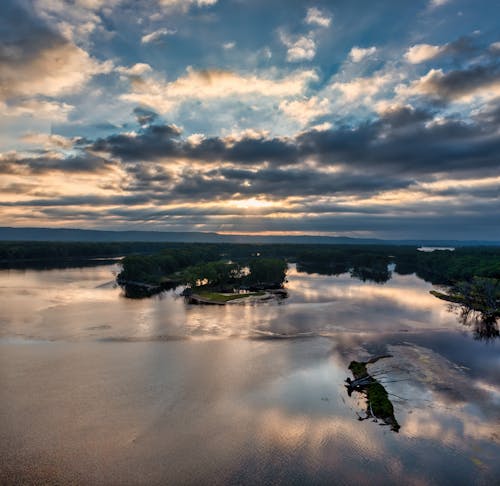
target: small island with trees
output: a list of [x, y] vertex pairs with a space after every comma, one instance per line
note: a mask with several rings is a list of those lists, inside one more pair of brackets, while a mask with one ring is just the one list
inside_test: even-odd
[[182, 292], [191, 304], [208, 304], [221, 305], [245, 302], [263, 302], [287, 297], [287, 292], [282, 288], [285, 280], [287, 265], [284, 260], [276, 258], [254, 258], [244, 266], [238, 263], [219, 261], [189, 267], [180, 273], [180, 277], [183, 283], [189, 286]]
[[116, 279], [123, 288], [126, 296], [135, 298], [153, 295], [163, 290], [177, 287], [181, 285], [186, 286], [182, 294], [190, 304], [222, 305], [246, 302], [262, 302], [285, 298], [287, 293], [283, 286], [286, 276], [287, 264], [284, 259], [260, 257], [259, 252], [235, 261], [231, 260], [227, 255], [214, 253], [213, 248], [207, 247], [198, 247], [181, 250], [165, 250], [156, 255], [144, 256], [128, 256], [123, 259], [121, 272]]
[[365, 417], [358, 416], [360, 421], [372, 418], [381, 420], [384, 424], [389, 425], [392, 431], [399, 432], [400, 426], [394, 414], [394, 407], [384, 386], [368, 372], [367, 365], [375, 363], [379, 360], [385, 358], [391, 358], [391, 355], [384, 355], [371, 358], [367, 362], [356, 361], [352, 361], [349, 365], [348, 369], [353, 373], [354, 380], [348, 377], [345, 381], [348, 395], [350, 396], [354, 392], [363, 393], [366, 399], [366, 413]]

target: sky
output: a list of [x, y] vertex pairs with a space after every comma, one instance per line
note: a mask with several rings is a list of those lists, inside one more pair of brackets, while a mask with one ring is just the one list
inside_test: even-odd
[[202, 231], [245, 234], [304, 234], [398, 239], [423, 238], [500, 240], [500, 3], [496, 0], [333, 1], [273, 0], [2, 0], [0, 6], [0, 225], [121, 230]]

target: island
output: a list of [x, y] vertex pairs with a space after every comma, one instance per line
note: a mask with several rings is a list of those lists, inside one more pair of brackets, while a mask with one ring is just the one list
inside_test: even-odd
[[182, 294], [190, 304], [223, 305], [250, 302], [255, 303], [281, 299], [287, 297], [287, 292], [284, 288], [287, 266], [286, 260], [279, 258], [266, 258], [256, 254], [234, 261], [225, 255], [214, 254], [211, 247], [171, 251], [149, 256], [128, 256], [123, 259], [122, 270], [116, 279], [123, 288], [127, 297], [137, 298], [150, 296], [170, 288], [185, 286]]
[[364, 420], [372, 418], [376, 420], [378, 419], [390, 427], [393, 432], [399, 432], [400, 426], [395, 417], [393, 405], [385, 388], [381, 383], [368, 372], [367, 365], [372, 364], [383, 358], [392, 358], [391, 354], [372, 358], [365, 362], [357, 361], [352, 361], [349, 365], [349, 370], [353, 373], [354, 380], [348, 377], [346, 380], [346, 386], [349, 397], [353, 391], [364, 394], [366, 398], [366, 413], [365, 417], [359, 417], [359, 420]]

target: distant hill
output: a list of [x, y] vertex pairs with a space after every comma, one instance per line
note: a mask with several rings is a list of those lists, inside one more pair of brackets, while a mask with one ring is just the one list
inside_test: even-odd
[[500, 241], [482, 241], [478, 240], [470, 241], [444, 240], [391, 240], [302, 235], [294, 236], [257, 236], [235, 235], [222, 235], [217, 233], [203, 232], [172, 232], [150, 231], [111, 231], [53, 228], [24, 228], [0, 227], [0, 241], [47, 241], [70, 242], [176, 242], [199, 243], [268, 243], [301, 244], [386, 244], [420, 246], [448, 246], [452, 247], [465, 246], [500, 246]]

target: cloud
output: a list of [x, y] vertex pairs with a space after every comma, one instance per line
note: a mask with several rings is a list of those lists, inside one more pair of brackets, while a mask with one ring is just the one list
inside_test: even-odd
[[296, 62], [312, 60], [315, 56], [316, 52], [316, 43], [311, 34], [306, 35], [293, 38], [283, 32], [280, 35], [280, 40], [287, 48], [287, 56], [286, 58], [288, 62]]
[[[124, 133], [109, 136], [105, 139], [99, 139], [90, 147], [93, 152], [105, 152], [122, 158], [126, 160], [148, 160], [161, 157], [166, 157], [180, 155], [178, 145], [175, 140], [180, 134], [180, 129], [174, 125], [145, 125], [141, 132]], [[135, 110], [139, 121], [144, 120], [144, 112], [140, 109]]]
[[492, 125], [496, 124], [500, 127], [500, 96], [491, 100], [477, 110], [472, 113], [472, 117], [478, 124], [483, 123], [488, 125]]
[[393, 75], [389, 72], [384, 74], [375, 74], [370, 77], [361, 77], [353, 78], [348, 81], [335, 81], [330, 84], [329, 88], [334, 91], [339, 91], [342, 95], [342, 101], [351, 103], [356, 101], [371, 103], [374, 96], [380, 93], [383, 89], [394, 81]]
[[132, 66], [127, 68], [128, 67], [120, 66], [116, 68], [119, 73], [130, 76], [141, 76], [145, 74], [153, 71], [152, 67], [146, 63], [137, 63]]
[[451, 102], [470, 103], [471, 109], [477, 109], [477, 105], [500, 96], [500, 60], [490, 46], [479, 45], [474, 37], [465, 36], [454, 41], [441, 45], [420, 44], [413, 46], [406, 52], [405, 57], [410, 63], [416, 64], [440, 57], [447, 56], [447, 66], [454, 66], [454, 69], [435, 68], [431, 69], [424, 75], [410, 82], [396, 87], [397, 97], [401, 100], [407, 100], [412, 97], [420, 96], [428, 98], [427, 102], [437, 102], [446, 104]]
[[33, 9], [37, 16], [49, 26], [51, 30], [58, 33], [67, 40], [80, 46], [92, 47], [92, 42], [91, 37], [97, 35], [110, 39], [114, 34], [113, 30], [108, 30], [109, 25], [103, 18], [103, 13], [110, 15], [114, 8], [119, 6], [125, 0], [32, 0]]
[[137, 120], [140, 125], [149, 125], [153, 122], [158, 118], [158, 114], [156, 112], [141, 107], [138, 107], [134, 108], [133, 113], [135, 115]]
[[400, 174], [410, 174], [416, 177], [444, 174], [452, 171], [478, 174], [482, 171], [486, 174], [495, 169], [498, 163], [495, 159], [495, 154], [500, 147], [496, 126], [484, 123], [468, 124], [451, 119], [442, 119], [440, 123], [430, 123], [433, 119], [433, 113], [404, 107], [388, 111], [377, 120], [371, 123], [366, 123], [356, 128], [344, 127], [328, 131], [318, 132], [310, 131], [299, 135], [296, 140], [300, 153], [315, 156], [322, 162], [371, 171], [389, 173], [396, 171]]
[[464, 68], [445, 72], [441, 69], [431, 69], [428, 73], [417, 80], [412, 82], [409, 87], [403, 87], [399, 88], [399, 93], [406, 96], [417, 95], [424, 95], [437, 98], [448, 101], [466, 101], [477, 95], [485, 99], [490, 99], [500, 96], [500, 64], [476, 65]]
[[72, 148], [76, 141], [75, 139], [72, 139], [55, 134], [37, 133], [30, 132], [25, 134], [20, 138], [23, 142], [37, 146], [43, 146], [44, 150], [57, 149], [68, 149]]
[[283, 100], [279, 105], [280, 110], [284, 112], [287, 116], [300, 122], [301, 124], [306, 125], [312, 120], [321, 116], [326, 115], [330, 112], [330, 101], [326, 98], [321, 98], [314, 96], [308, 99], [290, 100]]
[[418, 64], [427, 61], [436, 57], [442, 53], [446, 50], [446, 46], [440, 46], [425, 44], [416, 44], [408, 49], [404, 56], [407, 61], [413, 64]]
[[146, 125], [137, 133], [123, 133], [96, 140], [87, 147], [92, 152], [106, 154], [130, 162], [167, 159], [182, 159], [197, 160], [203, 163], [207, 162], [230, 161], [245, 164], [261, 163], [265, 161], [280, 163], [285, 160], [289, 163], [295, 163], [297, 156], [297, 148], [284, 139], [276, 138], [266, 138], [264, 134], [252, 132], [238, 137], [230, 136], [224, 138], [218, 137], [201, 137], [182, 139], [180, 129], [174, 125]]
[[220, 99], [237, 96], [242, 98], [254, 96], [269, 97], [282, 97], [299, 95], [303, 93], [310, 82], [317, 79], [316, 73], [311, 70], [293, 72], [281, 78], [264, 77], [253, 74], [240, 74], [232, 71], [214, 70], [197, 71], [192, 68], [188, 68], [185, 75], [169, 82], [153, 78], [131, 78], [131, 92], [123, 95], [121, 99], [151, 107], [163, 113], [168, 112], [184, 101]]
[[50, 96], [57, 96], [78, 91], [95, 75], [110, 72], [112, 68], [112, 62], [99, 62], [82, 49], [51, 30], [28, 12], [23, 10], [19, 6], [8, 3], [0, 21], [0, 27], [2, 31], [3, 43], [0, 49], [0, 100], [11, 100], [17, 97], [32, 97], [37, 95]]
[[308, 8], [305, 19], [305, 23], [311, 25], [315, 25], [321, 27], [329, 27], [331, 23], [332, 19], [331, 15], [325, 13], [315, 7], [310, 7], [312, 8]]
[[428, 215], [417, 215], [411, 218], [405, 213], [383, 213], [367, 214], [361, 211], [345, 212], [342, 207], [337, 211], [333, 208], [329, 214], [314, 213], [314, 207], [310, 213], [305, 206], [303, 212], [295, 211], [267, 214], [261, 210], [249, 210], [216, 206], [210, 207], [197, 206], [161, 209], [156, 205], [136, 207], [118, 204], [106, 209], [76, 206], [64, 208], [39, 207], [31, 213], [22, 208], [26, 221], [58, 220], [70, 224], [76, 221], [80, 224], [94, 222], [97, 214], [104, 225], [131, 229], [132, 224], [137, 230], [146, 224], [153, 228], [176, 231], [190, 231], [194, 227], [201, 231], [220, 231], [240, 233], [269, 232], [286, 232], [339, 234], [354, 235], [374, 235], [387, 238], [412, 238], [421, 239], [423, 234], [430, 238], [462, 239], [467, 238], [466, 228], [474, 227], [484, 238], [493, 240], [500, 238], [499, 229], [490, 223], [499, 207], [483, 208], [484, 212], [466, 215], [435, 211]]
[[110, 72], [112, 68], [111, 62], [101, 63], [91, 58], [85, 51], [71, 44], [62, 43], [58, 45], [53, 45], [37, 53], [36, 58], [32, 59], [17, 59], [13, 62], [2, 62], [2, 73], [0, 77], [0, 82], [3, 87], [1, 94], [4, 98], [11, 98], [17, 96], [26, 96], [35, 95], [56, 96], [81, 90], [86, 83], [95, 75]]
[[429, 5], [429, 7], [430, 9], [434, 9], [445, 5], [451, 2], [451, 0], [430, 0]]
[[216, 4], [218, 0], [158, 0], [159, 5], [166, 8], [171, 9], [178, 9], [182, 11], [187, 11], [190, 7], [194, 6], [199, 7], [206, 7], [211, 6]]
[[0, 173], [7, 174], [30, 175], [37, 175], [52, 174], [58, 172], [69, 174], [73, 173], [90, 174], [102, 174], [108, 172], [112, 167], [116, 165], [115, 161], [98, 156], [86, 151], [82, 151], [77, 155], [66, 156], [56, 152], [46, 151], [40, 155], [34, 156], [27, 156], [13, 152], [0, 154]]
[[420, 44], [416, 44], [410, 47], [406, 52], [404, 56], [406, 60], [412, 64], [419, 64], [443, 56], [452, 56], [460, 63], [464, 61], [469, 62], [476, 55], [480, 56], [485, 53], [484, 46], [478, 45], [474, 36], [463, 36], [451, 42], [442, 45]]
[[[146, 224], [173, 227], [237, 230], [302, 231], [362, 231], [392, 234], [398, 231], [452, 231], [459, 235], [461, 223], [484, 229], [500, 208], [497, 195], [500, 110], [500, 50], [486, 25], [478, 25], [485, 33], [449, 40], [458, 27], [443, 24], [439, 42], [422, 37], [416, 44], [404, 44], [408, 31], [403, 16], [395, 34], [403, 53], [397, 58], [385, 58], [391, 51], [386, 36], [366, 37], [369, 18], [361, 16], [349, 38], [327, 29], [335, 22], [325, 3], [310, 3], [281, 29], [282, 15], [254, 24], [262, 2], [237, 2], [250, 33], [240, 37], [231, 2], [200, 1], [158, 0], [151, 2], [120, 0], [5, 0], [2, 4], [0, 59], [0, 106], [3, 152], [0, 157], [2, 199], [8, 209], [1, 217], [18, 224], [34, 217], [39, 225], [54, 217], [84, 225]], [[176, 26], [183, 35], [170, 38], [163, 56], [152, 44], [172, 32], [165, 26]], [[287, 63], [314, 61], [324, 41], [332, 56], [321, 56], [317, 70]], [[349, 22], [349, 12], [338, 5], [339, 17]], [[200, 36], [209, 41], [205, 48], [199, 44]], [[351, 48], [346, 61], [341, 57]]]
[[162, 28], [142, 36], [141, 41], [141, 43], [145, 44], [158, 42], [159, 41], [165, 37], [169, 35], [174, 35], [177, 31], [174, 29]]
[[350, 169], [351, 171], [387, 177], [395, 173], [405, 177], [428, 177], [452, 171], [459, 173], [486, 173], [498, 167], [496, 155], [500, 149], [500, 142], [494, 117], [482, 117], [472, 124], [444, 118], [438, 123], [433, 123], [435, 113], [404, 106], [387, 110], [372, 122], [366, 122], [356, 127], [346, 126], [320, 131], [314, 129], [302, 132], [292, 138], [269, 137], [262, 134], [252, 134], [238, 138], [230, 137], [225, 138], [217, 137], [198, 138], [195, 142], [183, 139], [178, 127], [165, 125], [150, 125], [137, 133], [114, 135], [97, 141], [87, 148], [92, 152], [100, 152], [129, 161], [164, 160], [191, 160], [205, 163], [209, 162], [272, 166], [276, 168], [303, 164], [309, 161], [315, 161], [317, 165], [309, 170], [318, 170], [322, 167], [336, 171]]
[[367, 57], [372, 56], [377, 50], [378, 49], [374, 46], [367, 48], [362, 48], [355, 46], [350, 50], [349, 55], [352, 61], [356, 63], [360, 62]]
[[62, 12], [66, 10], [70, 4], [79, 9], [84, 9], [94, 11], [96, 11], [104, 7], [114, 7], [121, 3], [124, 0], [34, 0], [38, 10], [43, 11]]
[[[73, 142], [72, 156], [50, 152], [30, 157], [20, 154], [5, 154], [0, 157], [0, 168], [7, 183], [20, 183], [22, 179], [7, 181], [7, 177], [36, 176], [40, 182], [53, 173], [92, 175], [123, 173], [115, 186], [80, 196], [69, 194], [37, 196], [3, 203], [14, 211], [16, 206], [31, 207], [41, 217], [58, 217], [67, 220], [79, 216], [85, 222], [95, 218], [94, 205], [100, 208], [101, 221], [109, 220], [162, 222], [167, 218], [180, 218], [177, 224], [186, 225], [201, 224], [215, 230], [229, 218], [239, 216], [233, 231], [241, 230], [243, 224], [249, 231], [333, 231], [366, 231], [385, 235], [394, 234], [404, 228], [427, 233], [445, 231], [459, 235], [459, 221], [474, 223], [476, 228], [487, 229], [486, 221], [499, 209], [495, 189], [498, 179], [498, 162], [496, 155], [500, 148], [496, 120], [488, 113], [477, 113], [477, 121], [467, 124], [451, 119], [444, 119], [438, 124], [431, 123], [436, 113], [403, 106], [385, 110], [377, 119], [354, 126], [341, 126], [323, 131], [309, 130], [292, 137], [277, 138], [264, 133], [250, 132], [228, 137], [183, 137], [179, 128], [173, 125], [161, 125], [153, 112], [138, 107], [133, 113], [140, 119], [145, 118], [141, 129], [96, 140]], [[56, 146], [60, 141], [67, 150], [69, 140], [53, 139]], [[246, 201], [258, 201], [247, 210]], [[454, 174], [455, 181], [445, 180], [450, 173]]]
[[49, 120], [52, 122], [66, 122], [69, 114], [74, 110], [74, 106], [68, 104], [63, 102], [51, 101], [45, 99], [29, 98], [19, 98], [10, 103], [4, 103], [0, 102], [0, 113], [4, 118], [13, 117], [20, 117], [24, 116], [34, 118], [38, 120]]

